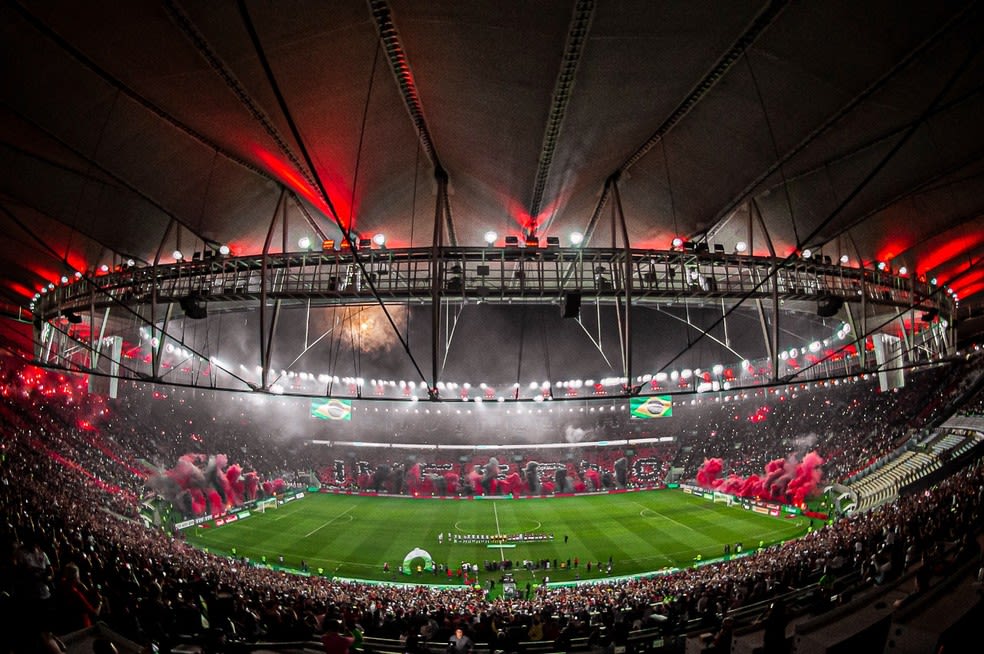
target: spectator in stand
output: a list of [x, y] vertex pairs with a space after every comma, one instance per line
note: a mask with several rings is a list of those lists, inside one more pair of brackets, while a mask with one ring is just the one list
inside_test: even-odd
[[473, 643], [469, 636], [465, 635], [462, 627], [458, 626], [450, 638], [447, 649], [449, 654], [470, 654], [473, 648]]
[[324, 634], [321, 639], [326, 654], [348, 654], [351, 647], [355, 641], [355, 637], [347, 632], [341, 620], [334, 619], [327, 622]]
[[57, 591], [56, 601], [59, 633], [67, 633], [92, 626], [98, 617], [102, 609], [103, 601], [98, 592], [93, 593], [81, 582], [79, 566], [74, 563], [68, 563], [64, 567]]

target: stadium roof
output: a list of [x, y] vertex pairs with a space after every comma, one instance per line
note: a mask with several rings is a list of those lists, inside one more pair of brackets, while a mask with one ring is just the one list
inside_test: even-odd
[[755, 214], [761, 213], [779, 256], [808, 248], [854, 265], [882, 260], [953, 285], [965, 307], [984, 298], [984, 71], [982, 9], [978, 3], [694, 1], [687, 2], [543, 0], [534, 3], [380, 0], [280, 2], [12, 2], [2, 6], [0, 155], [0, 303], [24, 307], [43, 284], [123, 258], [170, 261], [172, 251], [228, 243], [235, 254], [260, 251], [284, 188], [289, 239], [341, 238], [338, 224], [366, 237], [382, 232], [393, 247], [430, 245], [434, 232], [436, 169], [447, 171], [450, 203], [445, 244], [482, 245], [485, 232], [567, 237], [574, 231], [588, 234], [588, 246], [611, 246], [615, 180], [633, 247], [664, 248], [678, 235], [724, 244], [728, 251], [751, 234], [755, 254], [769, 254]]

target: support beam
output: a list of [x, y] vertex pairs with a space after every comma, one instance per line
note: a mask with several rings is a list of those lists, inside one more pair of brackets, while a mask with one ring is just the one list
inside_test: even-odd
[[260, 357], [261, 371], [260, 388], [265, 391], [269, 390], [269, 363], [271, 359], [269, 347], [273, 343], [267, 339], [266, 305], [267, 305], [269, 267], [269, 252], [277, 221], [278, 214], [284, 202], [285, 193], [282, 189], [273, 211], [262, 251], [260, 301], [259, 309], [260, 317], [259, 323], [260, 335]]
[[[368, 0], [369, 8], [375, 21], [378, 34], [405, 106], [417, 132], [420, 144], [434, 167], [435, 178], [444, 177], [445, 190], [447, 185], [447, 175], [441, 163], [425, 117], [420, 95], [410, 63], [409, 57], [404, 48], [388, 2], [384, 0]], [[456, 233], [445, 191], [445, 210], [442, 217], [446, 222], [449, 244], [453, 246], [457, 245]]]
[[[167, 336], [168, 324], [173, 312], [173, 303], [168, 303], [159, 336], [154, 336], [157, 340], [157, 347], [153, 349], [153, 358], [152, 379], [159, 382], [161, 378], [160, 370], [162, 357]], [[157, 330], [152, 328], [152, 335]]]
[[[624, 270], [621, 288], [625, 303], [622, 327], [622, 341], [623, 375], [626, 379], [625, 390], [629, 391], [633, 389], [632, 372], [632, 348], [631, 327], [633, 280], [633, 260], [626, 222], [618, 186], [618, 180], [614, 179], [612, 185], [614, 203], [613, 210], [618, 214], [623, 243], [624, 261]], [[615, 231], [613, 226], [613, 241]]]
[[432, 362], [429, 395], [432, 399], [437, 399], [437, 385], [439, 373], [439, 349], [441, 341], [440, 335], [441, 287], [443, 272], [442, 260], [439, 255], [443, 244], [443, 227], [442, 222], [446, 206], [447, 198], [448, 176], [443, 169], [438, 168], [435, 172], [435, 178], [437, 185], [437, 192], [432, 243], [433, 253], [431, 267], [432, 340], [431, 338]]
[[777, 355], [773, 349], [772, 340], [769, 332], [768, 323], [764, 309], [764, 304], [761, 299], [757, 299], [755, 303], [758, 313], [765, 348], [767, 357], [771, 363], [777, 361]]
[[[771, 331], [769, 339], [770, 362], [772, 371], [772, 381], [778, 381], [779, 377], [778, 372], [779, 363], [778, 350], [779, 318], [780, 313], [779, 290], [779, 280], [777, 274], [770, 274], [771, 295], [773, 308]], [[764, 235], [770, 255], [775, 262], [773, 270], [781, 264], [777, 256], [774, 244], [757, 202], [753, 199], [750, 204], [750, 213], [753, 213]]]

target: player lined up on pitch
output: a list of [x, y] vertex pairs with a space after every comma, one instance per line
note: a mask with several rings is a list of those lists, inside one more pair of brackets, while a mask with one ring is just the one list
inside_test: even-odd
[[554, 535], [540, 532], [526, 532], [514, 534], [466, 534], [450, 532], [439, 532], [437, 536], [438, 543], [443, 544], [446, 539], [448, 543], [471, 544], [520, 543], [535, 542], [548, 542], [554, 540]]

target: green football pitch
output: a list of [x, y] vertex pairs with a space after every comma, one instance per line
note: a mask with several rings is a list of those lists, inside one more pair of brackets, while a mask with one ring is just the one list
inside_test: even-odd
[[[450, 500], [316, 494], [221, 527], [188, 529], [184, 533], [190, 543], [217, 553], [230, 554], [273, 565], [299, 569], [302, 559], [312, 573], [344, 578], [414, 583], [448, 583], [446, 574], [418, 573], [415, 560], [410, 577], [399, 572], [405, 556], [417, 547], [426, 550], [436, 562], [458, 569], [462, 562], [478, 564], [480, 581], [502, 574], [485, 572], [485, 561], [549, 560], [552, 568], [531, 573], [514, 564], [515, 581], [540, 583], [547, 574], [552, 582], [599, 579], [684, 567], [723, 556], [725, 545], [743, 544], [743, 552], [804, 535], [811, 521], [803, 517], [773, 517], [697, 498], [674, 489], [606, 495], [527, 499], [493, 498], [469, 500]], [[542, 534], [546, 540], [506, 543], [515, 547], [489, 547], [488, 543], [465, 542], [468, 535], [490, 535]], [[609, 558], [613, 562], [610, 576], [607, 570]]]

